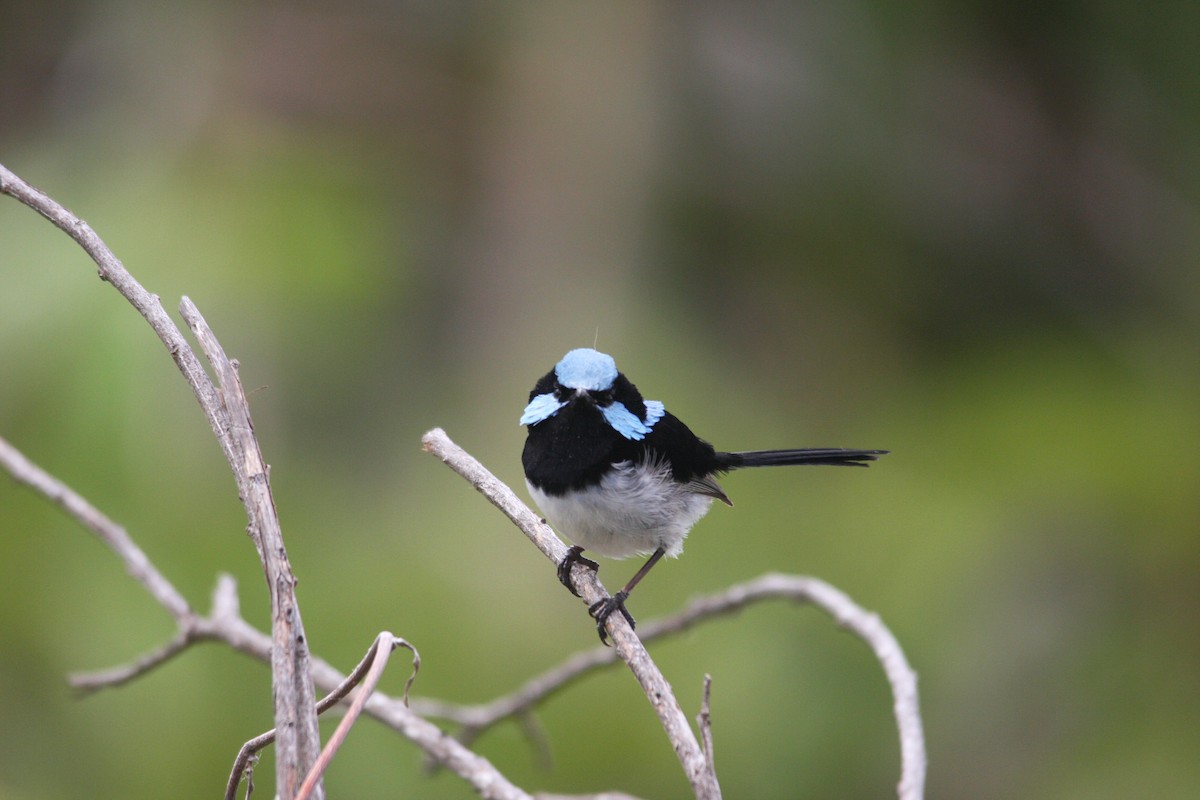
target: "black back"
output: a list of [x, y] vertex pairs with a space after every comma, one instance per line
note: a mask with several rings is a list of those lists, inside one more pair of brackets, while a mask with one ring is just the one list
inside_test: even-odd
[[628, 439], [608, 425], [599, 408], [617, 400], [642, 420], [646, 418], [645, 403], [637, 388], [621, 373], [611, 389], [578, 396], [558, 384], [553, 370], [541, 379], [529, 395], [531, 400], [538, 395], [552, 392], [568, 404], [546, 420], [529, 427], [522, 458], [525, 474], [531, 483], [549, 494], [559, 495], [570, 489], [579, 489], [596, 484], [612, 465], [623, 461], [669, 463], [676, 481], [684, 482], [720, 471], [723, 466], [711, 445], [695, 436], [685, 424], [668, 412], [657, 421], [648, 435], [640, 441]]
[[579, 393], [560, 385], [553, 370], [541, 378], [530, 394], [530, 400], [539, 395], [551, 393], [567, 404], [547, 419], [530, 426], [521, 459], [527, 479], [535, 486], [552, 495], [560, 495], [572, 489], [581, 489], [596, 484], [613, 465], [621, 462], [669, 464], [675, 479], [683, 484], [737, 468], [810, 464], [865, 466], [888, 451], [823, 448], [736, 452], [719, 452], [697, 436], [680, 420], [667, 411], [642, 440], [629, 440], [607, 423], [600, 410], [614, 402], [620, 402], [643, 422], [647, 419], [645, 402], [634, 385], [620, 373], [610, 389]]

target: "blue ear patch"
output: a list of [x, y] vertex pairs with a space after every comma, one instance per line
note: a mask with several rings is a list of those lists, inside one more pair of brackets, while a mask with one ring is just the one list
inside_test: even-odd
[[645, 425], [648, 429], [653, 427], [655, 423], [665, 415], [665, 407], [663, 403], [659, 401], [648, 400], [644, 402], [646, 414], [646, 420]]
[[630, 440], [639, 441], [649, 434], [654, 425], [665, 413], [665, 409], [662, 403], [658, 401], [645, 401], [646, 413], [646, 419], [644, 423], [623, 404], [619, 402], [614, 402], [601, 410], [606, 420], [618, 433]]
[[519, 421], [520, 425], [526, 426], [540, 423], [552, 416], [566, 404], [558, 399], [552, 392], [535, 396], [526, 407]]
[[569, 351], [555, 367], [555, 374], [558, 381], [563, 387], [591, 391], [602, 391], [611, 388], [618, 375], [614, 359], [610, 356], [589, 348], [582, 348]]

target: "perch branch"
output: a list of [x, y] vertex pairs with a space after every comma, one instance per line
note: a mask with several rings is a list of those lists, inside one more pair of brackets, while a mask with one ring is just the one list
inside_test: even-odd
[[[924, 794], [926, 755], [915, 674], [894, 637], [877, 615], [859, 607], [847, 594], [816, 578], [771, 574], [694, 601], [680, 614], [642, 625], [642, 642], [677, 633], [711, 617], [736, 611], [749, 604], [774, 597], [815, 605], [830, 615], [836, 623], [863, 639], [881, 664], [893, 693], [893, 711], [899, 733], [902, 767], [897, 793], [900, 800], [920, 800]], [[615, 652], [602, 646], [576, 655], [559, 666], [531, 680], [515, 692], [478, 707], [458, 707], [430, 700], [414, 701], [421, 714], [458, 721], [465, 726], [468, 741], [497, 720], [522, 713], [587, 672], [614, 662], [617, 657], [628, 660], [619, 643]], [[565, 554], [566, 546], [501, 482], [437, 429], [424, 436], [425, 448], [439, 457], [501, 509], [553, 561]], [[573, 574], [578, 585], [583, 584], [585, 600], [589, 604], [603, 595], [588, 596], [588, 579], [598, 581], [592, 570], [580, 570]], [[635, 636], [621, 620], [610, 634]], [[701, 748], [696, 769], [708, 768]]]
[[[708, 767], [704, 754], [688, 721], [670, 686], [628, 623], [619, 615], [612, 615], [607, 622], [607, 630], [617, 653], [634, 674], [659, 718], [696, 797], [705, 800], [721, 797], [720, 787]], [[511, 519], [524, 534], [556, 565], [566, 556], [566, 545], [510, 489], [479, 462], [459, 447], [440, 429], [434, 429], [423, 436], [424, 447], [470, 483]], [[584, 602], [589, 606], [609, 596], [594, 572], [577, 565], [572, 576]]]

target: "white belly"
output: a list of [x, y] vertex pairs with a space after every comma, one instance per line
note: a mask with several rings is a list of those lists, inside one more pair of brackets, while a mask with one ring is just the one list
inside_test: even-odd
[[662, 546], [668, 556], [677, 557], [682, 551], [683, 542], [691, 528], [711, 507], [712, 498], [686, 489], [674, 480], [668, 467], [621, 462], [596, 486], [581, 490], [572, 490], [561, 496], [549, 495], [526, 483], [531, 495], [549, 523], [559, 532], [581, 547], [610, 558], [624, 558], [636, 555], [649, 555]]

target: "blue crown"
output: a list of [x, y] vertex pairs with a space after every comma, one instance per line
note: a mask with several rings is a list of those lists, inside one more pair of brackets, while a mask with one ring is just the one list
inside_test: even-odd
[[610, 356], [589, 348], [580, 348], [569, 351], [555, 367], [555, 373], [559, 383], [564, 387], [592, 391], [601, 391], [611, 388], [618, 375], [615, 360]]
[[[619, 374], [613, 357], [590, 348], [580, 348], [568, 352], [556, 366], [554, 371], [558, 383], [565, 388], [586, 391], [604, 391], [612, 388]], [[621, 402], [612, 402], [600, 410], [607, 423], [625, 438], [636, 441], [642, 439], [650, 433], [655, 423], [665, 415], [664, 405], [658, 401], [644, 401], [645, 419], [640, 419]], [[519, 423], [526, 426], [539, 424], [554, 415], [567, 404], [552, 393], [544, 393], [533, 398], [524, 410]]]

